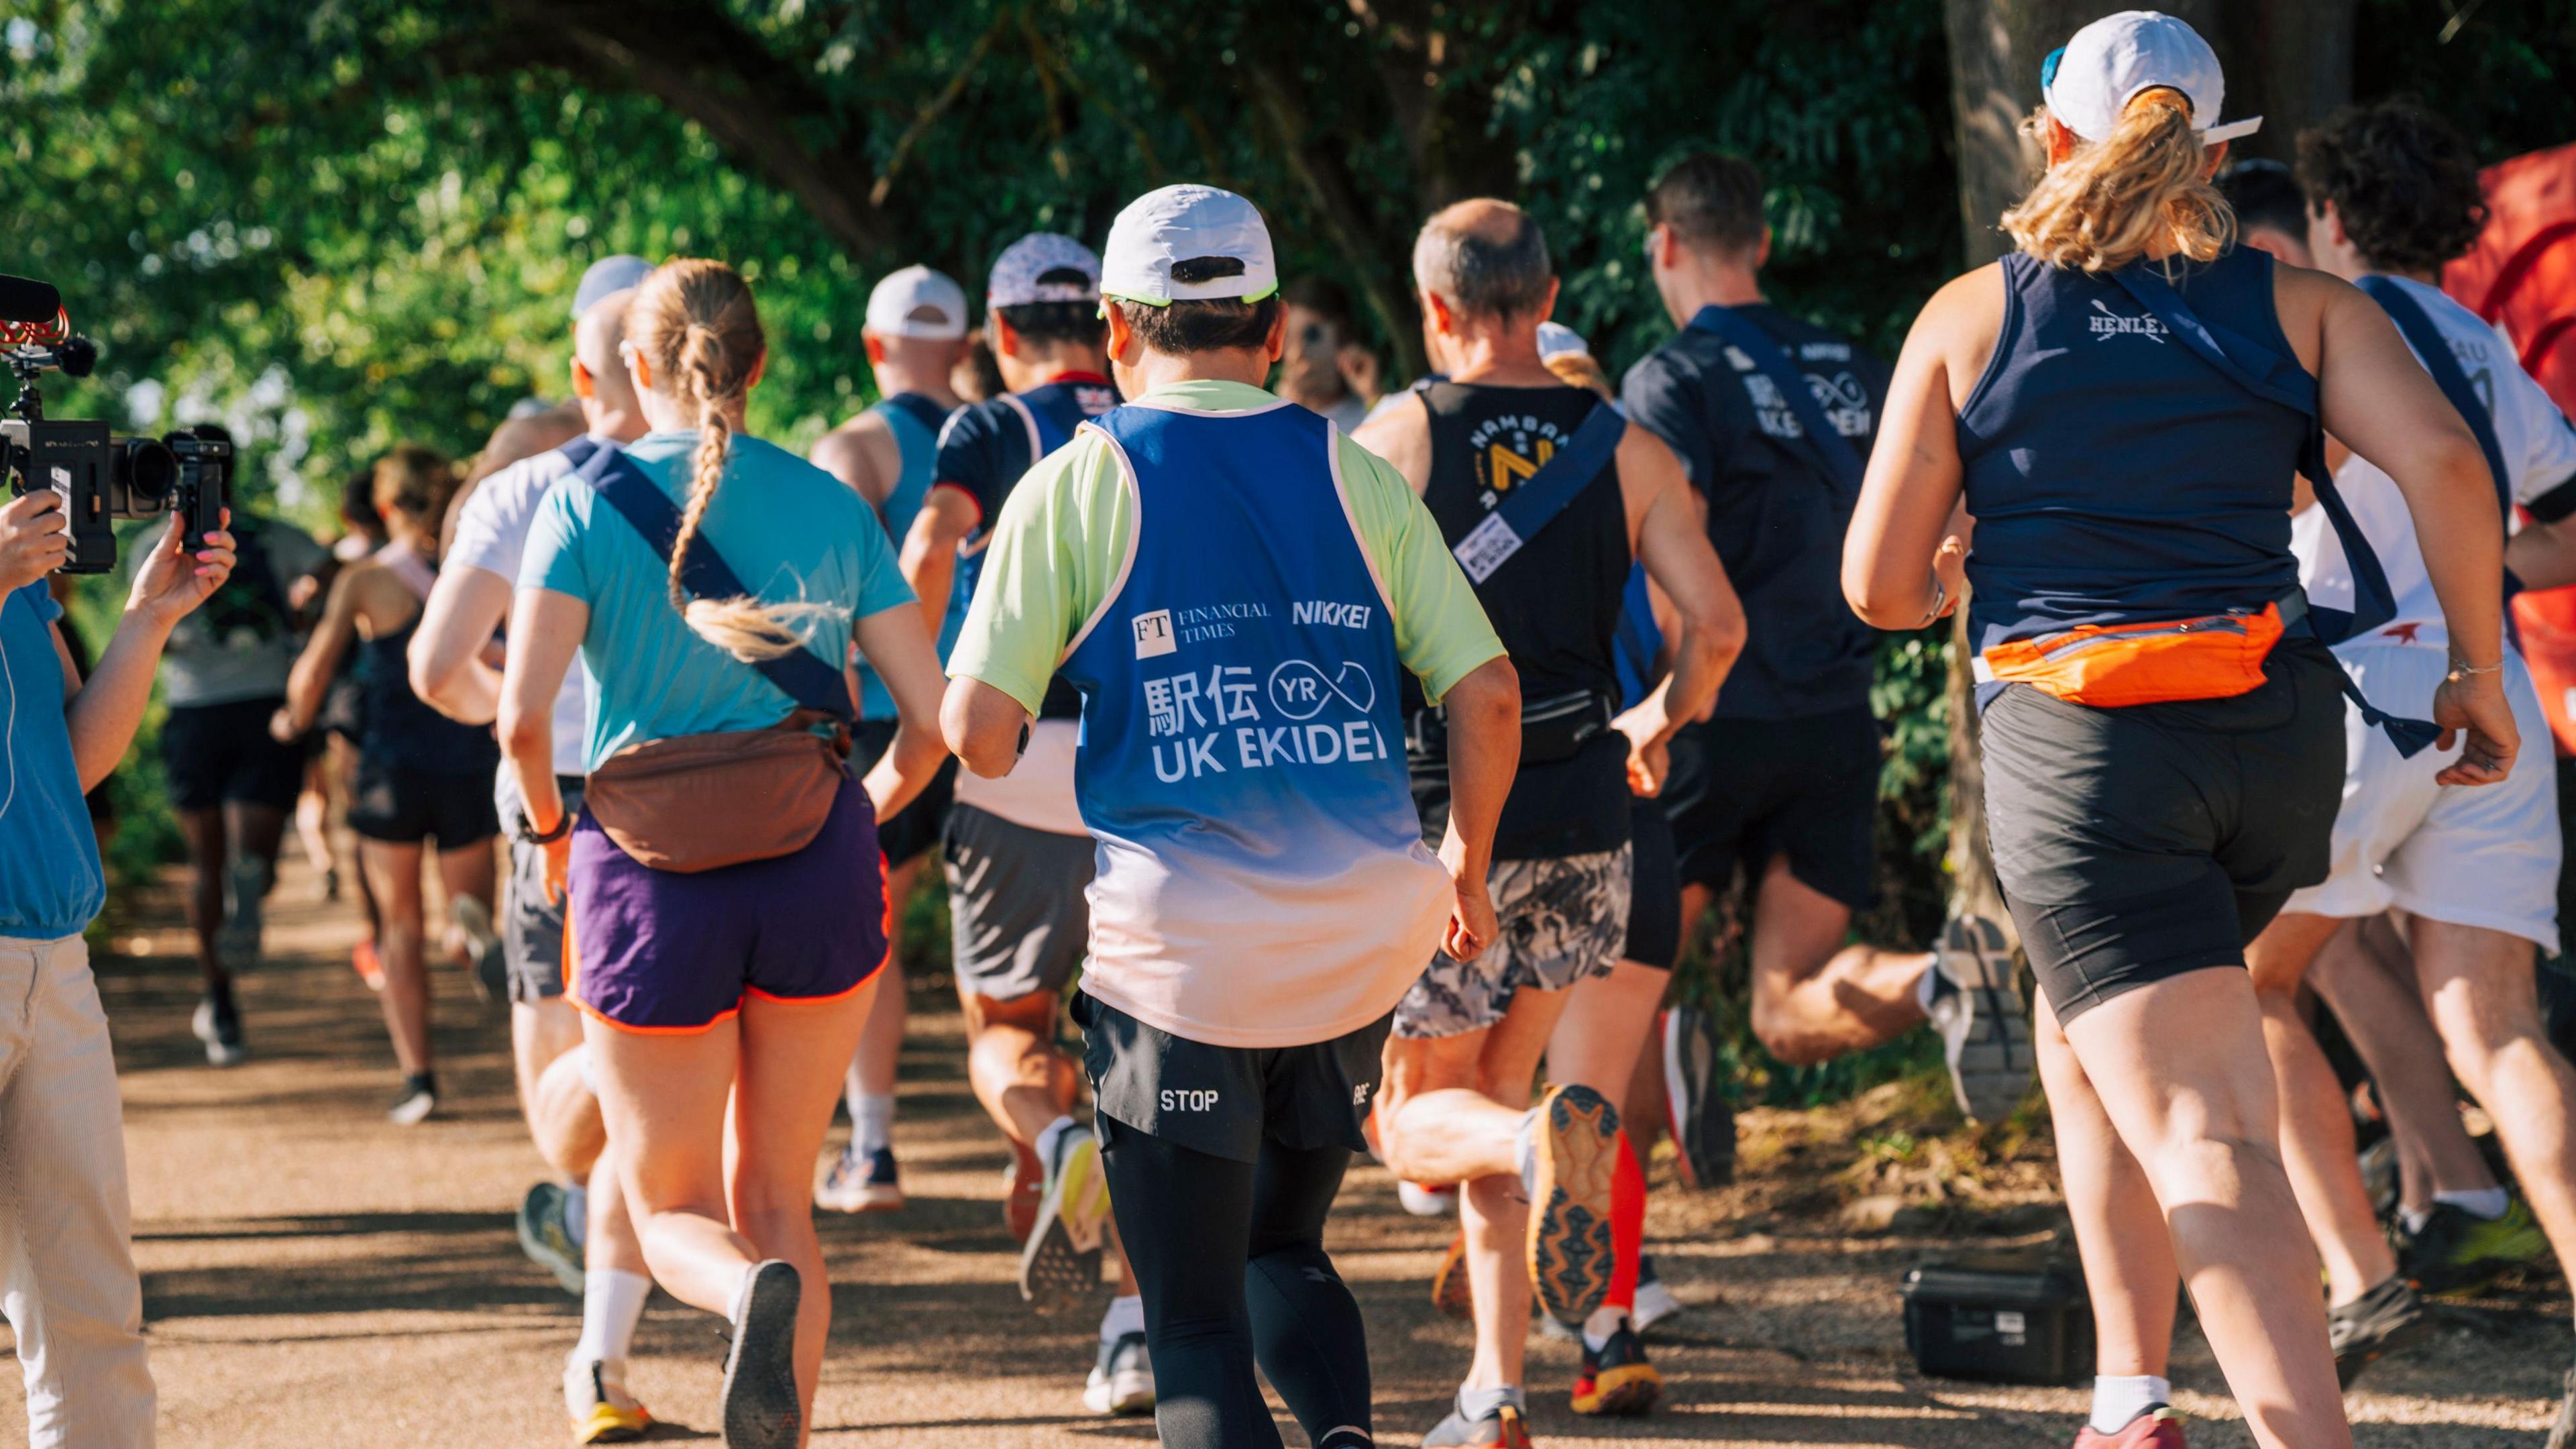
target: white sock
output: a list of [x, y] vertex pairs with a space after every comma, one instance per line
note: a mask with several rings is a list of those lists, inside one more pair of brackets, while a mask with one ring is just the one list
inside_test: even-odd
[[2098, 1434], [2115, 1434], [2152, 1408], [2170, 1403], [2171, 1386], [2167, 1378], [2156, 1376], [2097, 1376], [2094, 1385], [2090, 1425]]
[[850, 1100], [853, 1128], [851, 1144], [854, 1151], [865, 1154], [891, 1146], [891, 1129], [895, 1112], [895, 1097], [891, 1094], [854, 1094]]
[[567, 1235], [577, 1249], [585, 1248], [588, 1228], [587, 1215], [587, 1187], [579, 1182], [567, 1186], [564, 1220]]
[[1146, 1331], [1141, 1295], [1131, 1294], [1112, 1298], [1099, 1325], [1098, 1336], [1101, 1342], [1113, 1344], [1130, 1333], [1141, 1334]]
[[632, 1340], [653, 1286], [650, 1277], [611, 1269], [591, 1269], [584, 1274], [583, 1327], [572, 1356], [575, 1363], [624, 1361], [630, 1353]]
[[1525, 1112], [1514, 1136], [1513, 1158], [1526, 1195], [1535, 1197], [1537, 1157], [1536, 1137], [1541, 1109], [1535, 1107]]
[[1609, 1339], [1627, 1320], [1629, 1315], [1627, 1309], [1605, 1305], [1588, 1316], [1582, 1328], [1583, 1343], [1588, 1350], [1598, 1352], [1605, 1346]]
[[1059, 1117], [1042, 1130], [1032, 1145], [1035, 1154], [1043, 1171], [1052, 1169], [1056, 1148], [1065, 1133], [1076, 1129], [1077, 1124], [1069, 1114]]
[[2421, 1233], [2430, 1221], [2430, 1210], [2401, 1209], [2401, 1217], [2406, 1231], [2411, 1235]]
[[2493, 1221], [2504, 1216], [2511, 1204], [2506, 1188], [2499, 1186], [2482, 1190], [2466, 1192], [2436, 1192], [2435, 1203], [2455, 1206], [2483, 1220]]

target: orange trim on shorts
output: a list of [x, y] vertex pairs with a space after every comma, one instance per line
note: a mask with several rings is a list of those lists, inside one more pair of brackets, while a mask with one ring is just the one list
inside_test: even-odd
[[746, 985], [744, 991], [745, 998], [756, 998], [766, 1002], [789, 1005], [820, 1005], [845, 1000], [875, 981], [882, 968], [882, 960], [879, 968], [873, 969], [850, 987], [840, 991], [820, 996], [781, 996]]

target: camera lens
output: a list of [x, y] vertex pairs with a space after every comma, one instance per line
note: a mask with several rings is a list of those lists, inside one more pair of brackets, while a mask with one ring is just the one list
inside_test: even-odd
[[117, 440], [123, 445], [114, 462], [125, 495], [146, 512], [157, 511], [166, 506], [177, 479], [177, 461], [170, 449], [160, 441], [145, 436]]

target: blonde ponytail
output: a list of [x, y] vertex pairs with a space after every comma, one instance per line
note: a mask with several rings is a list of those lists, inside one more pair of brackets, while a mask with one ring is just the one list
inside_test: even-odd
[[[2053, 265], [2099, 273], [2157, 253], [2206, 263], [2223, 253], [2236, 237], [2236, 218], [2207, 176], [2206, 147], [2192, 125], [2190, 101], [2178, 90], [2157, 86], [2130, 99], [2112, 136], [2097, 143], [2081, 143], [2067, 160], [2049, 169], [2020, 204], [2003, 215], [2002, 225], [2022, 251]], [[2044, 106], [2024, 126], [2045, 144], [2050, 119]]]
[[718, 600], [692, 597], [683, 581], [687, 558], [724, 474], [732, 438], [730, 414], [744, 396], [765, 343], [748, 286], [730, 267], [701, 258], [667, 262], [642, 284], [629, 308], [629, 340], [651, 365], [657, 390], [693, 407], [699, 438], [693, 457], [692, 479], [670, 561], [668, 588], [671, 601], [692, 631], [745, 663], [778, 658], [803, 645], [814, 620], [840, 613], [826, 604], [763, 604], [747, 595]]

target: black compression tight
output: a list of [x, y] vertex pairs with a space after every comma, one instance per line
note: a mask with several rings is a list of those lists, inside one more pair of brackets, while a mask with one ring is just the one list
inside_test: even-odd
[[1369, 1449], [1371, 1382], [1359, 1306], [1321, 1248], [1322, 1225], [1352, 1155], [1344, 1147], [1292, 1150], [1267, 1142], [1258, 1166], [1189, 1150], [1102, 1117], [1098, 1120], [1116, 1221], [1142, 1296], [1156, 1384], [1158, 1437], [1170, 1449], [1269, 1449], [1282, 1443], [1255, 1376], [1255, 1360], [1296, 1416], [1314, 1449]]

